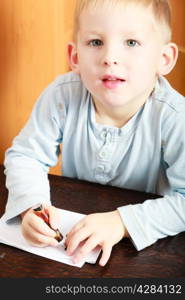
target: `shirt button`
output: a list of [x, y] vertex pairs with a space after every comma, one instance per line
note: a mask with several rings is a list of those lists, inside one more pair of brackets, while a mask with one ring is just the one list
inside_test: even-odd
[[99, 155], [101, 158], [105, 158], [107, 156], [107, 152], [103, 151], [99, 153]]
[[101, 136], [101, 138], [105, 139], [107, 135], [107, 132], [106, 131], [102, 131]]
[[104, 166], [103, 165], [99, 165], [97, 168], [98, 171], [100, 172], [104, 171]]

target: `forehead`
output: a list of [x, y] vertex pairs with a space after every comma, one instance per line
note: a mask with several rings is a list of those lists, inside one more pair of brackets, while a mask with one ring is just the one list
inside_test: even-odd
[[121, 3], [113, 4], [102, 3], [102, 5], [93, 5], [89, 4], [88, 6], [83, 9], [79, 17], [79, 29], [81, 33], [94, 32], [101, 32], [105, 29], [110, 31], [109, 32], [121, 31], [125, 30], [130, 31], [136, 31], [136, 32], [140, 31], [147, 32], [156, 29], [156, 22], [153, 11], [152, 11], [151, 7], [145, 7], [141, 5], [137, 5], [133, 3], [124, 3], [126, 4]]

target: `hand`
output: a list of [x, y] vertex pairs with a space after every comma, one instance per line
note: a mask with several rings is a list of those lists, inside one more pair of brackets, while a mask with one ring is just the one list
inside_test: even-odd
[[[33, 209], [31, 208], [21, 214], [22, 220], [22, 232], [24, 237], [31, 245], [39, 247], [53, 246], [57, 246], [58, 244], [57, 240], [55, 238], [56, 232], [49, 227], [44, 221], [43, 219], [39, 217], [35, 214]], [[44, 205], [45, 208], [47, 208], [49, 214], [49, 218], [50, 224], [53, 229], [57, 229], [57, 224], [59, 224], [60, 220], [60, 215], [58, 211], [58, 209], [53, 206], [48, 206]]]
[[111, 254], [112, 247], [120, 241], [123, 237], [127, 237], [128, 233], [121, 219], [119, 212], [116, 210], [111, 212], [91, 214], [87, 216], [77, 223], [68, 234], [65, 242], [67, 249], [67, 255], [73, 255], [73, 262], [77, 263], [81, 260], [92, 250], [97, 246], [100, 245], [102, 249], [102, 255], [99, 264], [100, 266], [104, 266], [107, 262]]

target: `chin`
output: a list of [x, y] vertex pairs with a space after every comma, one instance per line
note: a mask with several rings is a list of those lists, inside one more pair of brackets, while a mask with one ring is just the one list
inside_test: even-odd
[[115, 98], [114, 100], [107, 100], [106, 102], [106, 99], [103, 103], [103, 104], [117, 108], [117, 107], [121, 107], [126, 103], [123, 103], [123, 99], [119, 101], [118, 99], [116, 102]]
[[103, 105], [110, 109], [116, 109], [123, 108], [124, 104], [122, 103], [116, 104], [118, 103], [106, 103]]

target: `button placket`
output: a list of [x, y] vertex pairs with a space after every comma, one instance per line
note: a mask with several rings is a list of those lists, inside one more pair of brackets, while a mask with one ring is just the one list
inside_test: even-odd
[[100, 150], [98, 154], [99, 159], [104, 160], [106, 161], [109, 157], [110, 155], [110, 148], [109, 148], [111, 140], [111, 133], [106, 131], [105, 128], [101, 133], [100, 137], [101, 135], [101, 137], [105, 142], [101, 149]]
[[109, 132], [107, 132], [106, 136], [106, 140], [105, 145], [109, 145], [111, 142], [112, 134]]
[[111, 171], [110, 170], [110, 166], [111, 145], [112, 133], [108, 131], [105, 129], [103, 129], [99, 136], [100, 136], [101, 140], [103, 140], [103, 144], [98, 153], [97, 154], [97, 165], [95, 171], [95, 175], [96, 179], [100, 182], [106, 182], [108, 179], [107, 172]]

